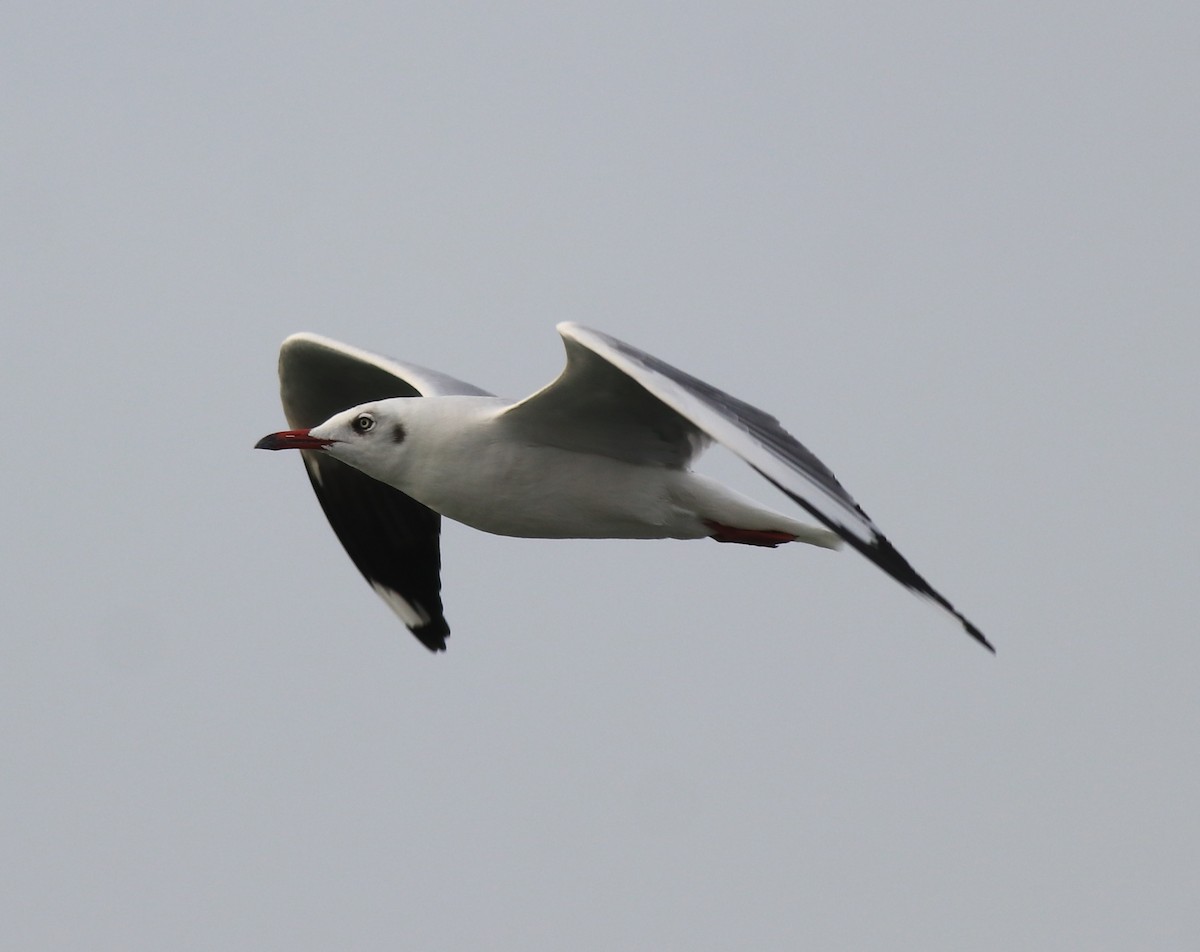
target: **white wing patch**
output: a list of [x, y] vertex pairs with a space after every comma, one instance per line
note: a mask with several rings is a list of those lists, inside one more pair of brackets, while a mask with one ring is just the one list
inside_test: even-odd
[[395, 612], [405, 625], [411, 629], [418, 628], [430, 623], [431, 619], [428, 613], [410, 603], [395, 591], [373, 580], [369, 580], [372, 588], [388, 605]]

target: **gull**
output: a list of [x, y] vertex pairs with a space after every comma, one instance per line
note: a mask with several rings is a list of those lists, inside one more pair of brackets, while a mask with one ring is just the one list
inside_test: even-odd
[[[925, 580], [895, 548], [824, 463], [785, 430], [774, 417], [620, 340], [571, 322], [556, 325], [566, 349], [566, 367], [555, 381], [516, 403], [439, 372], [386, 358], [310, 332], [286, 338], [278, 357], [282, 404], [290, 429], [266, 435], [255, 448], [300, 450], [312, 486], [332, 527], [358, 570], [424, 646], [444, 651], [449, 631], [440, 596], [440, 516], [444, 516], [492, 534], [531, 538], [713, 539], [720, 542], [772, 547], [792, 541], [832, 549], [848, 544], [908, 589], [950, 613], [976, 641], [995, 653], [985, 635]], [[818, 523], [816, 527], [773, 511], [690, 469], [690, 462], [713, 441], [729, 449]]]

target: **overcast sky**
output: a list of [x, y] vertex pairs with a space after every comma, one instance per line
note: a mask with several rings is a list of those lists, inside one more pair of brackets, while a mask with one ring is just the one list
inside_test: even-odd
[[[1192, 950], [1200, 946], [1200, 658], [1197, 451], [1200, 269], [1200, 15], [1190, 3], [539, 4], [8, 3], [0, 14], [0, 389], [4, 413], [0, 667], [0, 918], [13, 949], [718, 950]], [[328, 529], [296, 458], [250, 448], [284, 423], [274, 371], [279, 341], [307, 329], [522, 397], [559, 372], [558, 320], [575, 320], [615, 334], [773, 413], [827, 462], [904, 553], [992, 638], [996, 658], [855, 554], [678, 542], [548, 542], [494, 538], [448, 523], [442, 535], [449, 652], [428, 654], [362, 581]], [[776, 506], [788, 501], [716, 453], [699, 467]]]

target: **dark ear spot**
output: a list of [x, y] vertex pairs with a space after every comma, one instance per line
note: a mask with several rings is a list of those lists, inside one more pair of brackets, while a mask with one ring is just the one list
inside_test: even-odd
[[392, 433], [392, 438], [394, 442], [398, 444], [403, 442], [406, 436], [406, 432], [402, 424], [396, 423], [393, 428]]

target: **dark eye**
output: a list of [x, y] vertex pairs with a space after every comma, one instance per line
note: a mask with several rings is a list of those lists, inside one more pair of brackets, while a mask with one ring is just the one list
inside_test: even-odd
[[366, 433], [375, 427], [375, 419], [369, 414], [363, 413], [356, 417], [353, 422], [353, 426], [356, 431], [360, 433]]

